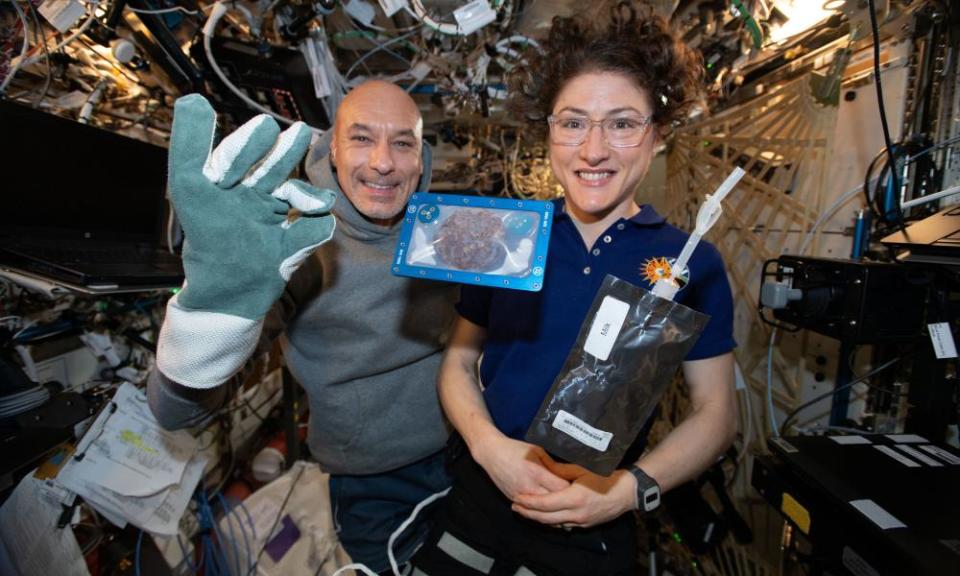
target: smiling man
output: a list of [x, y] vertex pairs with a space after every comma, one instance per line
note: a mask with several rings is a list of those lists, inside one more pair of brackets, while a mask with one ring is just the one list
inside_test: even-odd
[[[452, 319], [456, 290], [451, 285], [394, 277], [389, 270], [405, 206], [412, 192], [430, 188], [430, 150], [422, 141], [422, 120], [415, 103], [402, 89], [382, 81], [370, 81], [349, 92], [337, 112], [334, 128], [312, 144], [305, 163], [311, 185], [336, 191], [336, 227], [331, 239], [311, 253], [292, 276], [256, 331], [232, 332], [225, 321], [180, 310], [178, 298], [172, 299], [159, 341], [157, 366], [147, 386], [151, 407], [162, 426], [179, 428], [203, 422], [229, 399], [230, 387], [204, 373], [213, 364], [227, 365], [219, 374], [234, 374], [251, 355], [243, 350], [266, 351], [278, 337], [289, 369], [306, 392], [310, 408], [308, 443], [312, 455], [331, 476], [330, 497], [339, 538], [352, 558], [380, 572], [388, 568], [386, 549], [389, 536], [422, 499], [449, 486], [441, 452], [449, 434], [434, 388], [442, 347]], [[428, 527], [423, 520], [409, 528], [393, 548], [402, 563], [420, 543]], [[222, 238], [209, 251], [224, 250], [230, 262], [244, 259], [241, 247], [223, 246]], [[256, 236], [241, 219], [229, 223], [233, 238]], [[187, 241], [196, 252], [196, 238], [187, 234]], [[194, 286], [188, 270], [188, 285]]]
[[337, 171], [337, 178], [344, 193], [356, 209], [370, 221], [380, 225], [388, 226], [398, 219], [411, 193], [415, 190], [422, 173], [422, 120], [416, 105], [406, 93], [394, 85], [373, 80], [357, 88], [349, 94], [338, 110], [330, 156]]

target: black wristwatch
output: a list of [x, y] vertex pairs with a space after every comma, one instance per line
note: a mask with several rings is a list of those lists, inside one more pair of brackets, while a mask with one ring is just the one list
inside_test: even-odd
[[644, 512], [650, 512], [658, 508], [660, 504], [660, 487], [657, 482], [636, 465], [632, 465], [628, 470], [637, 479], [637, 497], [638, 509]]

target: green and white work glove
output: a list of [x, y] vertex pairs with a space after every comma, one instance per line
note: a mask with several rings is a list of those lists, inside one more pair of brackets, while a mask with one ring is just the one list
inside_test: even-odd
[[[243, 365], [257, 344], [267, 312], [282, 293], [293, 272], [320, 245], [331, 238], [336, 223], [330, 211], [336, 196], [333, 191], [316, 189], [305, 182], [287, 178], [305, 154], [310, 142], [311, 130], [300, 121], [281, 133], [274, 119], [264, 114], [253, 118], [213, 148], [217, 115], [204, 97], [194, 94], [177, 99], [169, 155], [169, 191], [185, 236], [183, 262], [186, 279], [183, 289], [170, 300], [158, 343], [157, 364], [164, 376], [191, 388], [210, 388], [223, 383]], [[287, 218], [291, 206], [302, 213], [294, 222]]]

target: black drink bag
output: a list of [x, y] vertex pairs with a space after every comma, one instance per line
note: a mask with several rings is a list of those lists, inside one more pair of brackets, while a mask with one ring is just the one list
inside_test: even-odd
[[708, 321], [709, 316], [635, 286], [612, 275], [607, 274], [580, 329], [577, 341], [527, 432], [526, 440], [541, 447], [554, 456], [579, 465], [597, 474], [608, 476], [616, 469]]

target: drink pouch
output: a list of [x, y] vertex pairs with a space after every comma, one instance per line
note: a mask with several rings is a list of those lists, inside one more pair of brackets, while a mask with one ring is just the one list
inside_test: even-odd
[[526, 440], [541, 447], [554, 456], [579, 465], [605, 477], [616, 469], [709, 319], [707, 315], [652, 293], [611, 275], [607, 275], [580, 330], [577, 341], [528, 430]]

